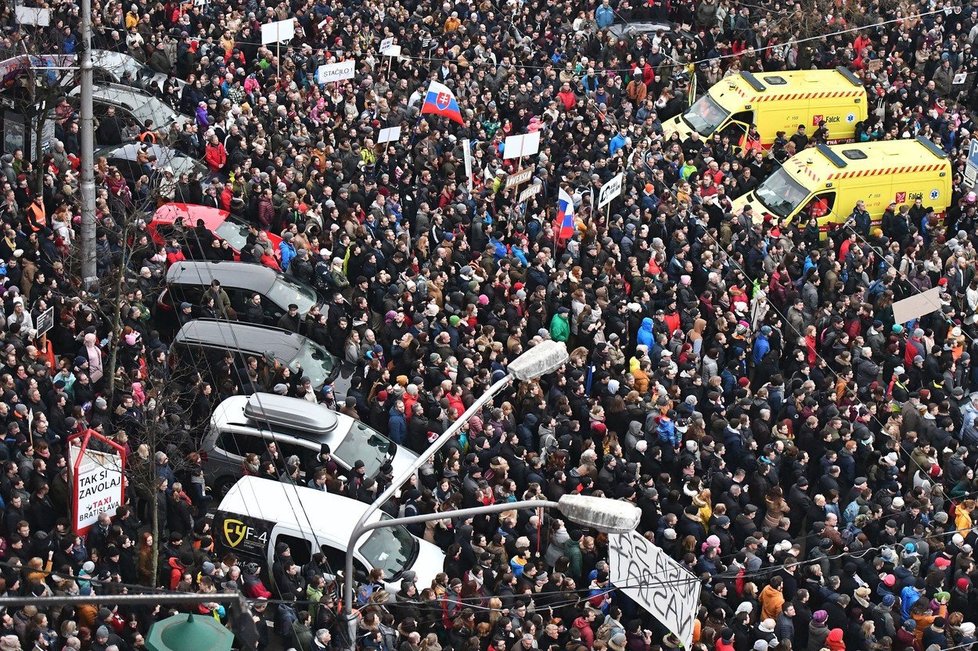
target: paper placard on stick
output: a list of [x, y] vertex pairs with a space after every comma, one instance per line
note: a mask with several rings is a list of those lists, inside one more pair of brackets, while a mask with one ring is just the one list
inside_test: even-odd
[[382, 55], [387, 57], [394, 58], [400, 57], [401, 53], [401, 45], [393, 44], [381, 51]]
[[940, 294], [942, 288], [936, 287], [895, 302], [891, 305], [895, 324], [903, 324], [935, 311], [942, 309]]
[[952, 85], [961, 85], [966, 83], [967, 77], [967, 72], [962, 72], [954, 75], [952, 82]]
[[505, 185], [505, 189], [509, 189], [520, 185], [528, 181], [532, 178], [533, 170], [532, 166], [527, 168], [522, 169], [508, 176]]
[[288, 20], [278, 21], [261, 25], [261, 29], [262, 45], [272, 44], [292, 39], [295, 35], [295, 27], [293, 19], [286, 19]]
[[505, 139], [504, 150], [504, 159], [520, 158], [521, 157], [534, 155], [539, 151], [540, 141], [540, 132], [538, 131], [526, 134], [513, 136], [509, 136]]
[[628, 533], [609, 536], [610, 553], [609, 558], [611, 583], [627, 595], [653, 616], [678, 638], [684, 650], [692, 647], [693, 625], [699, 605], [701, 585], [700, 580], [683, 566], [637, 532], [632, 531]]
[[26, 7], [18, 5], [15, 8], [15, 14], [17, 23], [21, 25], [29, 25], [45, 27], [50, 26], [50, 10], [44, 8]]
[[624, 173], [620, 172], [603, 186], [600, 191], [598, 205], [599, 210], [608, 204], [622, 193], [624, 178]]
[[355, 73], [355, 66], [356, 62], [353, 60], [319, 66], [317, 70], [317, 83], [323, 84], [340, 81], [353, 78]]
[[400, 138], [401, 130], [401, 126], [395, 126], [381, 129], [378, 135], [377, 143], [379, 144], [396, 141]]
[[379, 51], [382, 55], [394, 42], [394, 37], [387, 37], [382, 40], [379, 47]]
[[526, 202], [541, 191], [543, 186], [539, 183], [535, 183], [523, 190], [519, 196], [518, 201], [520, 203]]
[[53, 306], [47, 309], [37, 317], [36, 326], [36, 336], [39, 337], [43, 335], [52, 329], [54, 325], [54, 310]]
[[464, 168], [466, 176], [469, 193], [474, 193], [473, 166], [471, 147], [470, 140], [466, 138], [461, 140], [462, 151], [463, 153]]

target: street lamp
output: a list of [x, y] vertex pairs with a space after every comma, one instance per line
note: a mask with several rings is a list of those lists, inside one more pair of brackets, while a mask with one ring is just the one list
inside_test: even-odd
[[[389, 487], [370, 504], [354, 527], [347, 545], [344, 576], [344, 604], [350, 627], [350, 648], [355, 647], [355, 617], [353, 613], [353, 581], [354, 551], [359, 540], [365, 533], [377, 526], [367, 528], [367, 520], [375, 512], [435, 454], [461, 430], [463, 426], [499, 393], [515, 380], [524, 381], [537, 378], [554, 372], [568, 360], [568, 354], [565, 343], [546, 340], [529, 349], [508, 364], [507, 375], [496, 382], [484, 393], [402, 473], [393, 479]], [[452, 516], [441, 515], [438, 519]]]
[[[607, 498], [573, 494], [565, 494], [555, 501], [541, 499], [499, 503], [462, 509], [397, 518], [379, 519], [369, 523], [359, 522], [353, 537], [358, 538], [376, 529], [419, 524], [437, 520], [474, 517], [516, 510], [557, 509], [574, 523], [610, 534], [626, 533], [635, 529], [641, 519], [641, 510], [631, 503]], [[348, 626], [349, 648], [355, 649], [357, 619], [352, 610], [352, 561], [354, 548], [351, 544], [346, 553], [347, 565], [344, 576], [344, 591], [349, 587], [350, 592], [345, 595]]]

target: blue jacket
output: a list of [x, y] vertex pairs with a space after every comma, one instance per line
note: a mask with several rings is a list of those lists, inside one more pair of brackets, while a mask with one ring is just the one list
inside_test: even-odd
[[296, 257], [297, 253], [295, 247], [288, 241], [283, 239], [279, 244], [279, 248], [281, 256], [281, 267], [283, 271], [287, 270], [291, 261]]
[[657, 432], [658, 438], [660, 442], [667, 444], [674, 448], [679, 446], [680, 442], [680, 437], [676, 429], [674, 421], [663, 419], [659, 421]]
[[907, 586], [902, 589], [900, 594], [901, 604], [901, 614], [904, 620], [910, 619], [910, 611], [914, 603], [916, 603], [921, 597], [920, 593], [912, 586]]
[[653, 324], [653, 319], [650, 317], [645, 317], [643, 320], [637, 335], [637, 344], [647, 346], [651, 350], [654, 341]]
[[598, 6], [595, 12], [595, 20], [598, 28], [602, 29], [611, 25], [614, 20], [614, 10], [609, 6], [602, 5]]
[[609, 145], [609, 154], [613, 156], [616, 152], [624, 147], [626, 143], [626, 137], [621, 132], [611, 139]]
[[397, 409], [392, 409], [389, 417], [388, 428], [388, 437], [398, 445], [402, 445], [406, 439], [407, 431], [406, 419], [403, 413]]
[[768, 353], [770, 350], [770, 344], [766, 335], [760, 334], [756, 339], [753, 346], [753, 356], [752, 358], [755, 365], [759, 364]]

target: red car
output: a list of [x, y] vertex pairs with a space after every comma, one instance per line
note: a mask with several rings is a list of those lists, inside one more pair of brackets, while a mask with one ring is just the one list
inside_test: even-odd
[[[189, 230], [195, 227], [198, 219], [203, 220], [205, 227], [215, 236], [227, 241], [235, 254], [235, 260], [239, 260], [241, 249], [246, 245], [250, 227], [246, 222], [221, 209], [201, 205], [182, 203], [168, 203], [158, 208], [147, 228], [154, 242], [164, 246], [175, 231], [174, 223], [181, 217], [185, 228]], [[276, 259], [280, 256], [279, 247], [281, 236], [265, 231]]]

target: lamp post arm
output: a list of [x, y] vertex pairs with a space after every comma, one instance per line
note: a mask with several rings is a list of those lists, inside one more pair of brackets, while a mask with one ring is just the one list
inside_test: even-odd
[[463, 518], [500, 513], [513, 510], [525, 510], [541, 508], [559, 508], [559, 503], [548, 500], [524, 500], [515, 502], [501, 503], [455, 510], [380, 520], [363, 525], [361, 535], [377, 529], [418, 524], [445, 519]]
[[367, 527], [367, 520], [407, 481], [411, 478], [424, 463], [458, 433], [467, 422], [515, 379], [512, 375], [507, 375], [492, 385], [443, 433], [402, 473], [393, 479], [390, 486], [370, 504], [356, 523], [348, 541], [345, 561], [343, 598], [344, 598], [345, 613], [349, 616], [353, 609], [353, 552], [364, 533], [378, 527]]

